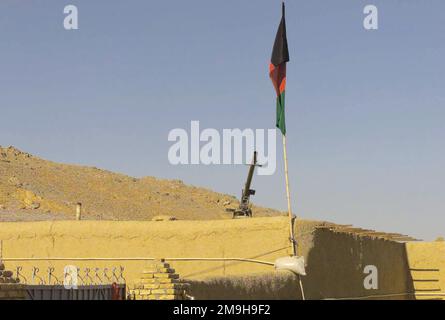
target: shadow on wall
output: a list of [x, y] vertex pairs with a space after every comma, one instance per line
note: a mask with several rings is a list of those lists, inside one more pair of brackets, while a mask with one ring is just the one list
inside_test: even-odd
[[[413, 282], [410, 273], [405, 244], [387, 240], [368, 237], [361, 237], [353, 234], [339, 233], [326, 229], [318, 229], [314, 237], [314, 246], [307, 256], [307, 276], [303, 278], [306, 296], [309, 299], [348, 298], [356, 298], [377, 295], [387, 295], [383, 299], [410, 299], [414, 297], [408, 293], [413, 293]], [[365, 273], [365, 266], [375, 266], [377, 271], [377, 289], [366, 289], [364, 283], [365, 279], [369, 273]]]
[[[408, 263], [405, 244], [387, 240], [368, 237], [360, 237], [356, 235], [344, 233], [337, 233], [327, 229], [319, 229], [314, 233], [313, 244], [307, 255], [307, 276], [302, 277], [306, 299], [357, 298], [378, 295], [386, 295], [381, 299], [413, 299], [411, 294], [414, 290]], [[200, 281], [192, 280], [186, 280], [190, 285], [190, 294], [198, 300], [203, 299], [242, 299], [247, 300], [255, 299], [259, 300], [268, 299], [297, 300], [301, 299], [301, 295], [297, 276], [289, 272], [281, 271], [246, 276], [216, 277]], [[375, 266], [377, 271], [377, 282], [378, 288], [367, 290], [364, 285], [364, 281], [367, 275], [363, 272], [367, 265]]]
[[238, 276], [216, 277], [201, 281], [195, 280], [184, 280], [191, 285], [188, 294], [192, 296], [197, 300], [218, 300], [222, 299], [227, 300], [284, 300], [300, 300], [301, 296], [298, 284], [297, 276], [290, 272], [286, 271], [279, 271], [277, 272], [263, 273], [254, 275], [244, 276]]

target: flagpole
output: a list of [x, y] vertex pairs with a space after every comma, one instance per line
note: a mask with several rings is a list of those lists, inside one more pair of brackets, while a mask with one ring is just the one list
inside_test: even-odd
[[[295, 219], [292, 213], [289, 182], [288, 173], [287, 149], [286, 146], [286, 135], [284, 134], [282, 135], [283, 149], [284, 166], [285, 172], [285, 176], [286, 190], [288, 210], [289, 224], [289, 232], [290, 240], [292, 247], [293, 256], [297, 256], [298, 252], [297, 251], [297, 242], [295, 238], [294, 231], [294, 223]], [[302, 297], [302, 300], [305, 300], [304, 288], [302, 283], [301, 276], [297, 275], [299, 283], [301, 293]]]
[[[286, 82], [286, 64], [289, 60], [289, 55], [286, 35], [285, 12], [284, 0], [282, 2], [282, 16], [275, 39], [269, 70], [269, 75], [274, 85], [277, 95], [277, 120], [276, 125], [280, 130], [282, 134], [283, 152], [285, 175], [286, 192], [288, 209], [289, 229], [289, 237], [292, 247], [292, 256], [296, 257], [298, 254], [298, 248], [294, 233], [294, 224], [296, 220], [292, 213], [289, 182], [286, 140], [286, 134], [284, 114], [284, 94]], [[301, 275], [297, 274], [301, 291], [302, 299], [305, 300], [305, 296], [301, 279]]]
[[294, 235], [293, 221], [293, 217], [291, 205], [290, 192], [288, 173], [287, 149], [286, 146], [286, 135], [282, 134], [283, 148], [284, 165], [285, 173], [285, 181], [286, 187], [287, 203], [288, 209], [289, 227], [289, 231], [290, 239], [292, 246], [293, 255], [297, 257], [297, 246], [296, 241]]

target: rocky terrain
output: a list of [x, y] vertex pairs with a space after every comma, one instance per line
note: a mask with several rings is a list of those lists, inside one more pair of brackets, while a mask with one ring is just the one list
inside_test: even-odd
[[[0, 148], [0, 221], [56, 220], [65, 219], [74, 219], [76, 202], [82, 203], [83, 212], [82, 219], [127, 220], [150, 220], [159, 216], [171, 216], [183, 220], [197, 219], [201, 220], [230, 218], [232, 215], [224, 209], [238, 206], [238, 200], [232, 196], [218, 193], [202, 188], [186, 185], [180, 180], [164, 180], [151, 177], [136, 178], [96, 168], [56, 163], [36, 157], [12, 147]], [[283, 214], [276, 210], [254, 207], [255, 216], [270, 216]]]

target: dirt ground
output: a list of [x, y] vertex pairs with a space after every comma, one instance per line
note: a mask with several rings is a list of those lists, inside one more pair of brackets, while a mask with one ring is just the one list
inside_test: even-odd
[[[56, 163], [36, 157], [13, 147], [4, 148], [0, 147], [0, 221], [63, 220], [75, 215], [75, 207], [78, 202], [82, 203], [83, 212], [82, 216], [86, 219], [107, 220], [150, 220], [154, 217], [161, 215], [166, 216], [173, 216], [181, 220], [199, 220], [230, 219], [232, 214], [225, 209], [235, 208], [240, 204], [235, 196], [214, 192], [207, 189], [184, 184], [181, 180], [168, 180], [151, 177], [145, 177], [137, 178], [92, 167]], [[284, 214], [276, 210], [253, 206], [255, 216], [275, 216]], [[30, 217], [25, 217], [29, 213]]]

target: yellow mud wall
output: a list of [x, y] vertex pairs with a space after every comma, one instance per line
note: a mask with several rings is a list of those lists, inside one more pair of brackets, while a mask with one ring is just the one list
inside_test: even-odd
[[[365, 299], [413, 299], [413, 287], [404, 243], [368, 237], [362, 237], [352, 234], [336, 232], [325, 229], [317, 229], [311, 239], [311, 245], [306, 255], [306, 268], [307, 276], [302, 277], [303, 287], [306, 299], [324, 299], [339, 298], [352, 299], [356, 298]], [[299, 283], [296, 276], [288, 272], [270, 273], [220, 277], [213, 277], [208, 279], [191, 281], [191, 290], [190, 294], [200, 299], [301, 299]], [[366, 275], [363, 269], [369, 265], [375, 266], [377, 271], [377, 289], [365, 289], [364, 282]]]
[[[385, 295], [384, 299], [412, 299], [413, 286], [407, 259], [405, 244], [393, 241], [347, 233], [335, 232], [324, 229], [317, 231], [313, 240], [313, 247], [307, 258], [307, 276], [303, 278], [306, 294], [310, 299], [349, 298], [362, 298], [370, 296]], [[366, 276], [365, 266], [374, 266], [377, 273], [377, 289], [367, 289], [364, 284]]]
[[[441, 241], [435, 242], [417, 242], [407, 243], [407, 256], [415, 290], [417, 299], [432, 299], [430, 298], [444, 299], [445, 289], [445, 242]], [[438, 292], [442, 295], [435, 296]]]
[[[177, 258], [219, 258], [223, 257], [242, 258], [251, 258], [269, 261], [289, 253], [288, 228], [287, 219], [282, 217], [231, 220], [201, 221], [162, 221], [158, 222], [146, 221], [66, 221], [40, 222], [10, 222], [0, 223], [0, 239], [3, 243], [3, 258], [54, 257], [119, 258], [130, 257]], [[196, 279], [211, 276], [219, 276], [257, 272], [266, 272], [274, 269], [270, 266], [258, 264], [234, 262], [191, 261], [185, 262], [175, 261], [170, 263], [182, 277]], [[139, 261], [101, 262], [88, 261], [84, 262], [53, 262], [49, 261], [7, 262], [7, 268], [14, 271], [17, 266], [23, 266], [23, 272], [29, 281], [31, 277], [32, 266], [38, 266], [40, 276], [47, 279], [47, 268], [54, 265], [57, 274], [60, 278], [64, 266], [70, 264], [78, 266], [83, 270], [88, 267], [92, 270], [96, 267], [111, 269], [122, 264], [125, 268], [124, 274], [128, 282], [133, 282], [137, 279], [145, 264]], [[89, 275], [94, 275], [93, 270]]]
[[197, 300], [282, 300], [301, 300], [301, 293], [298, 284], [298, 280], [296, 275], [288, 271], [275, 271], [260, 274], [240, 275], [221, 277], [216, 277], [200, 280], [189, 280], [190, 288], [187, 293], [192, 296]]
[[[288, 221], [286, 217], [230, 220], [198, 221], [72, 221], [22, 222], [0, 223], [0, 239], [2, 243], [2, 254], [4, 258], [51, 257], [118, 258], [133, 257], [164, 258], [248, 258], [273, 262], [277, 258], [291, 254], [288, 237]], [[302, 278], [306, 297], [312, 299], [363, 297], [369, 295], [409, 293], [414, 291], [409, 264], [415, 266], [424, 261], [427, 265], [436, 250], [443, 250], [443, 244], [437, 244], [439, 249], [431, 247], [431, 254], [422, 255], [425, 251], [422, 243], [408, 244], [332, 231], [327, 229], [315, 229], [317, 222], [299, 221], [296, 230], [300, 246], [300, 253], [306, 257], [308, 275]], [[181, 278], [189, 280], [197, 297], [216, 298], [229, 295], [233, 297], [238, 292], [237, 298], [281, 298], [296, 299], [300, 297], [295, 275], [275, 273], [272, 266], [242, 262], [198, 261], [168, 261]], [[47, 267], [55, 267], [56, 275], [61, 279], [63, 267], [69, 264], [78, 266], [83, 271], [87, 267], [93, 270], [95, 267], [112, 269], [121, 265], [125, 267], [124, 276], [129, 284], [135, 283], [148, 262], [136, 261], [101, 262], [93, 261], [69, 262], [55, 262], [47, 261], [19, 262], [5, 261], [7, 268], [14, 271], [17, 266], [22, 266], [25, 277], [30, 281], [32, 266], [37, 266], [41, 277], [47, 279]], [[368, 290], [364, 289], [364, 267], [372, 264], [378, 269], [378, 290]], [[391, 297], [399, 299], [413, 298], [404, 295]], [[437, 258], [442, 265], [444, 261]], [[89, 274], [94, 276], [94, 270]]]

